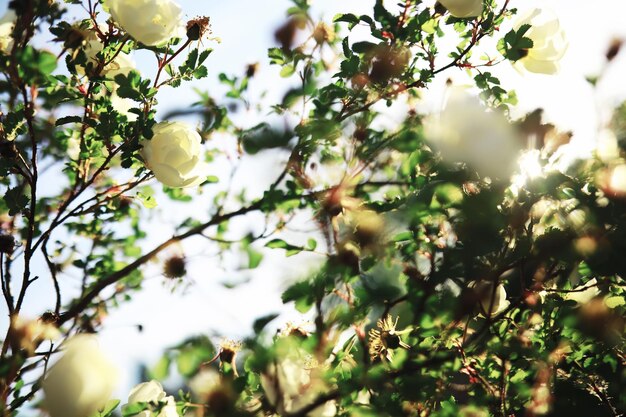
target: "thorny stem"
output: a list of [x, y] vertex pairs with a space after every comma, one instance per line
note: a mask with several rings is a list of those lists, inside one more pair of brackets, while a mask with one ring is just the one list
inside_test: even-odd
[[153, 84], [153, 88], [157, 88], [161, 85], [158, 82], [161, 74], [164, 68], [170, 63], [188, 46], [193, 42], [190, 38], [186, 38], [188, 39], [181, 45], [181, 47], [170, 56], [167, 56], [167, 51], [163, 58], [159, 60], [158, 70]]

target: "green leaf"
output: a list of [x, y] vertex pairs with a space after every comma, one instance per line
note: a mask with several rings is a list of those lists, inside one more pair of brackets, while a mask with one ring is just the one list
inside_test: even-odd
[[262, 331], [265, 326], [278, 317], [279, 317], [279, 314], [275, 313], [271, 314], [269, 314], [258, 319], [254, 321], [253, 328], [254, 334], [258, 334]]
[[517, 31], [513, 29], [506, 34], [498, 43], [498, 48], [503, 55], [508, 59], [512, 61], [516, 61], [526, 56], [528, 52], [528, 49], [532, 48], [534, 45], [533, 41], [529, 38], [524, 36], [525, 34], [531, 27], [530, 25], [526, 24], [520, 27]]
[[292, 285], [284, 291], [281, 298], [282, 298], [283, 303], [294, 301], [297, 310], [302, 313], [306, 313], [312, 306], [314, 301], [311, 284], [308, 282], [299, 282]]
[[360, 41], [362, 42], [355, 42], [352, 46], [352, 50], [357, 53], [366, 53], [372, 50], [377, 47], [377, 46], [378, 45], [371, 42], [364, 41]]
[[280, 74], [281, 77], [285, 78], [289, 77], [295, 73], [295, 67], [292, 65], [286, 65], [281, 69]]
[[158, 380], [162, 380], [166, 378], [169, 374], [169, 370], [171, 363], [171, 358], [167, 355], [163, 355], [157, 362], [149, 371], [151, 378]]
[[135, 402], [137, 403], [127, 404], [122, 407], [122, 416], [125, 417], [135, 416], [148, 408], [149, 404], [145, 402]]
[[206, 77], [208, 74], [208, 69], [204, 66], [199, 66], [198, 68], [193, 71], [193, 74], [194, 78], [199, 79]]
[[9, 210], [8, 213], [11, 217], [23, 211], [29, 203], [29, 199], [24, 193], [23, 187], [17, 187], [8, 189], [4, 196], [5, 203]]
[[79, 116], [67, 116], [56, 119], [55, 126], [60, 126], [65, 124], [74, 123], [80, 123], [83, 119]]
[[198, 58], [197, 65], [201, 65], [208, 57], [213, 51], [213, 49], [207, 49], [203, 51], [200, 54]]
[[108, 400], [104, 407], [91, 415], [90, 417], [107, 417], [111, 416], [120, 403], [122, 401], [115, 399], [111, 399], [113, 400]]
[[263, 254], [259, 252], [254, 250], [251, 246], [247, 246], [246, 251], [246, 252], [248, 256], [248, 268], [250, 269], [254, 269], [258, 267], [261, 262], [263, 258]]
[[156, 199], [154, 198], [152, 190], [145, 189], [135, 195], [137, 196], [137, 197], [145, 208], [151, 209], [157, 207], [158, 204]]
[[285, 249], [287, 252], [287, 256], [291, 256], [301, 252], [304, 248], [297, 246], [289, 244], [281, 239], [274, 239], [266, 243], [266, 247], [275, 249], [276, 248], [281, 249]]

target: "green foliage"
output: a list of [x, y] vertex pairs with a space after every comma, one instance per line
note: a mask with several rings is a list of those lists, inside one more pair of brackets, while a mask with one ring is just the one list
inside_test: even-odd
[[[217, 256], [225, 269], [268, 271], [273, 280], [282, 270], [271, 264], [277, 256], [318, 259], [317, 267], [286, 287], [281, 300], [312, 320], [311, 326], [290, 324], [274, 335], [277, 312], [256, 319], [243, 345], [224, 340], [218, 347], [204, 334], [173, 344], [147, 371], [156, 380], [180, 379], [186, 388], [215, 371], [217, 381], [204, 392], [181, 392], [178, 411], [203, 404], [205, 415], [226, 416], [331, 414], [361, 416], [615, 415], [624, 408], [624, 318], [626, 311], [626, 206], [623, 190], [610, 181], [626, 155], [626, 105], [617, 109], [612, 123], [620, 158], [610, 161], [594, 157], [558, 170], [559, 149], [570, 137], [541, 121], [540, 111], [512, 122], [520, 142], [533, 143], [541, 173], [512, 185], [507, 178], [488, 178], [467, 161], [448, 160], [429, 134], [427, 116], [420, 114], [417, 100], [448, 71], [468, 72], [487, 107], [505, 110], [516, 104], [516, 95], [499, 81], [491, 51], [479, 59], [472, 55], [483, 38], [494, 37], [513, 11], [493, 0], [485, 0], [482, 16], [455, 18], [441, 5], [418, 1], [393, 4], [377, 0], [369, 14], [342, 13], [328, 23], [314, 20], [308, 0], [294, 0], [266, 60], [286, 84], [261, 89], [281, 88], [277, 102], [268, 104], [266, 92], [259, 93], [256, 63], [239, 74], [226, 74], [210, 60], [212, 50], [192, 38], [150, 48], [135, 42], [117, 25], [94, 26], [101, 4], [66, 1], [66, 6], [84, 19], [72, 25], [54, 2], [25, 2], [13, 49], [0, 54], [2, 113], [0, 117], [0, 154], [2, 291], [10, 316], [20, 315], [30, 285], [39, 279], [51, 282], [50, 306], [40, 320], [55, 325], [66, 338], [77, 332], [97, 332], [106, 327], [106, 315], [142, 289], [145, 265], [190, 237]], [[199, 116], [200, 159], [218, 173], [194, 188], [157, 187], [141, 141], [153, 138], [158, 102], [184, 83], [211, 77], [220, 82], [223, 97], [197, 83], [198, 101], [158, 119]], [[2, 410], [17, 416], [38, 391], [42, 370], [54, 350], [13, 323], [0, 356]], [[533, 45], [525, 25], [504, 35], [497, 48], [508, 61], [519, 61]], [[109, 72], [115, 57], [135, 49], [154, 56], [155, 68], [147, 75], [136, 70]], [[263, 161], [277, 165], [277, 176], [267, 183], [251, 177], [244, 190], [231, 182], [250, 160]], [[151, 229], [159, 212], [186, 211], [172, 238], [156, 243]], [[162, 404], [138, 403], [121, 407], [123, 417], [158, 411]], [[53, 53], [38, 45], [30, 27], [47, 36], [47, 26], [57, 42]], [[111, 400], [92, 417], [107, 417], [118, 414], [119, 400]], [[85, 32], [95, 36], [103, 48], [93, 55], [85, 48]], [[131, 110], [123, 111], [115, 103], [114, 97], [132, 100]], [[252, 212], [256, 217], [249, 230], [236, 223]], [[183, 320], [204, 320], [191, 312], [171, 311]], [[302, 217], [310, 230], [298, 232]], [[476, 139], [462, 136], [459, 146]]]
[[512, 29], [499, 41], [498, 46], [501, 53], [508, 59], [512, 61], [516, 61], [526, 56], [529, 49], [533, 47], [533, 41], [529, 38], [524, 36], [531, 26], [527, 24], [521, 26], [517, 31]]

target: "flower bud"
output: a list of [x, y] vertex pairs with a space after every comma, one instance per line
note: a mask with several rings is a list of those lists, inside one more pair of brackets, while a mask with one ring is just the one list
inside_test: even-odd
[[0, 156], [7, 159], [12, 159], [16, 157], [17, 157], [18, 153], [17, 149], [15, 145], [14, 141], [9, 141], [4, 140], [0, 141]]
[[199, 40], [205, 35], [210, 32], [210, 25], [208, 17], [202, 16], [204, 17], [198, 17], [194, 19], [187, 22], [186, 31], [187, 38], [193, 41]]
[[3, 253], [10, 254], [14, 251], [15, 247], [15, 240], [12, 235], [4, 234], [0, 234], [0, 253]]
[[163, 273], [164, 277], [172, 279], [181, 278], [186, 275], [186, 259], [182, 256], [176, 255], [167, 259], [164, 264]]
[[623, 40], [619, 39], [613, 39], [610, 44], [605, 54], [607, 61], [612, 61], [618, 54], [623, 44]]

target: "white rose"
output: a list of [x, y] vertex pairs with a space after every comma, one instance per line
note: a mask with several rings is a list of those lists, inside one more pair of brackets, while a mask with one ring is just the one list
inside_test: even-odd
[[202, 160], [201, 138], [197, 131], [184, 122], [160, 122], [153, 127], [153, 137], [149, 140], [142, 141], [143, 148], [141, 153], [146, 165], [154, 174], [159, 181], [170, 187], [188, 187], [200, 184], [206, 179], [206, 165]]
[[434, 148], [440, 152], [442, 158], [449, 163], [465, 162], [483, 176], [488, 176], [508, 180], [516, 166], [521, 143], [512, 127], [503, 114], [494, 110], [490, 110], [483, 106], [478, 97], [472, 96], [459, 88], [454, 88], [450, 93], [444, 110], [438, 114], [432, 115], [424, 119], [423, 124], [425, 136]]
[[43, 383], [43, 390], [45, 394], [44, 405], [52, 417], [87, 417], [103, 406], [109, 399], [117, 381], [118, 372], [111, 362], [105, 356], [99, 347], [96, 337], [92, 335], [81, 334], [73, 337], [65, 343], [65, 352], [49, 371]]
[[157, 402], [163, 399], [166, 395], [165, 390], [164, 392], [162, 385], [158, 381], [152, 380], [152, 381], [141, 383], [135, 386], [131, 391], [128, 398], [128, 403], [147, 402]]
[[6, 13], [0, 20], [0, 51], [5, 54], [9, 54], [13, 46], [14, 41], [12, 35], [15, 24], [15, 21], [17, 17], [16, 13], [10, 8]]
[[[99, 75], [105, 76], [112, 81], [115, 76], [120, 74], [127, 75], [133, 70], [136, 70], [136, 66], [130, 55], [122, 52], [115, 56], [115, 58], [106, 64], [101, 70]], [[119, 113], [125, 115], [130, 122], [137, 120], [137, 114], [129, 112], [131, 108], [136, 107], [136, 103], [132, 99], [119, 97], [117, 93], [117, 86], [114, 84], [109, 94], [112, 107]], [[97, 54], [103, 50], [104, 46], [96, 34], [93, 30], [83, 31], [85, 39], [82, 47], [88, 59], [94, 67], [98, 64]], [[85, 68], [82, 66], [76, 66], [78, 74], [85, 74]], [[108, 93], [104, 90], [102, 90], [100, 96]], [[102, 26], [101, 30], [106, 32], [106, 27]]]
[[483, 0], [439, 0], [439, 3], [443, 5], [450, 13], [453, 17], [462, 18], [476, 17], [481, 15], [483, 11]]
[[106, 4], [113, 19], [121, 28], [138, 41], [148, 45], [157, 45], [163, 43], [173, 37], [182, 35], [181, 9], [176, 3], [171, 0], [106, 0]]
[[[130, 56], [131, 55], [121, 52], [115, 56], [115, 58], [107, 63], [100, 72], [100, 75], [113, 79], [117, 74], [127, 74], [132, 70], [136, 68], [135, 64]], [[98, 64], [97, 55], [104, 49], [104, 45], [97, 35], [94, 29], [81, 31], [85, 37], [82, 48], [87, 58], [95, 68]], [[85, 74], [85, 69], [81, 66], [77, 66], [77, 71], [81, 74]], [[106, 32], [107, 28], [104, 26], [100, 26], [101, 31]]]
[[468, 284], [468, 288], [474, 289], [480, 298], [480, 307], [481, 313], [487, 316], [496, 316], [505, 310], [510, 304], [507, 298], [506, 290], [502, 284], [498, 284], [495, 290], [495, 297], [493, 294], [493, 283], [485, 281], [473, 281]]
[[560, 67], [559, 61], [564, 55], [568, 47], [568, 42], [566, 38], [565, 33], [561, 28], [559, 20], [553, 12], [543, 10], [536, 8], [527, 11], [519, 16], [513, 28], [517, 31], [523, 25], [528, 24], [532, 27], [523, 35], [533, 41], [533, 47], [528, 49], [526, 56], [516, 61], [515, 65], [518, 69], [521, 65], [529, 72], [548, 74], [554, 74], [559, 71]]
[[156, 414], [148, 409], [136, 414], [136, 417], [178, 417], [179, 415], [176, 409], [176, 403], [173, 396], [167, 396], [162, 386], [158, 381], [152, 380], [152, 381], [141, 383], [134, 387], [130, 392], [127, 405], [141, 402], [154, 404], [161, 403], [160, 411]]

